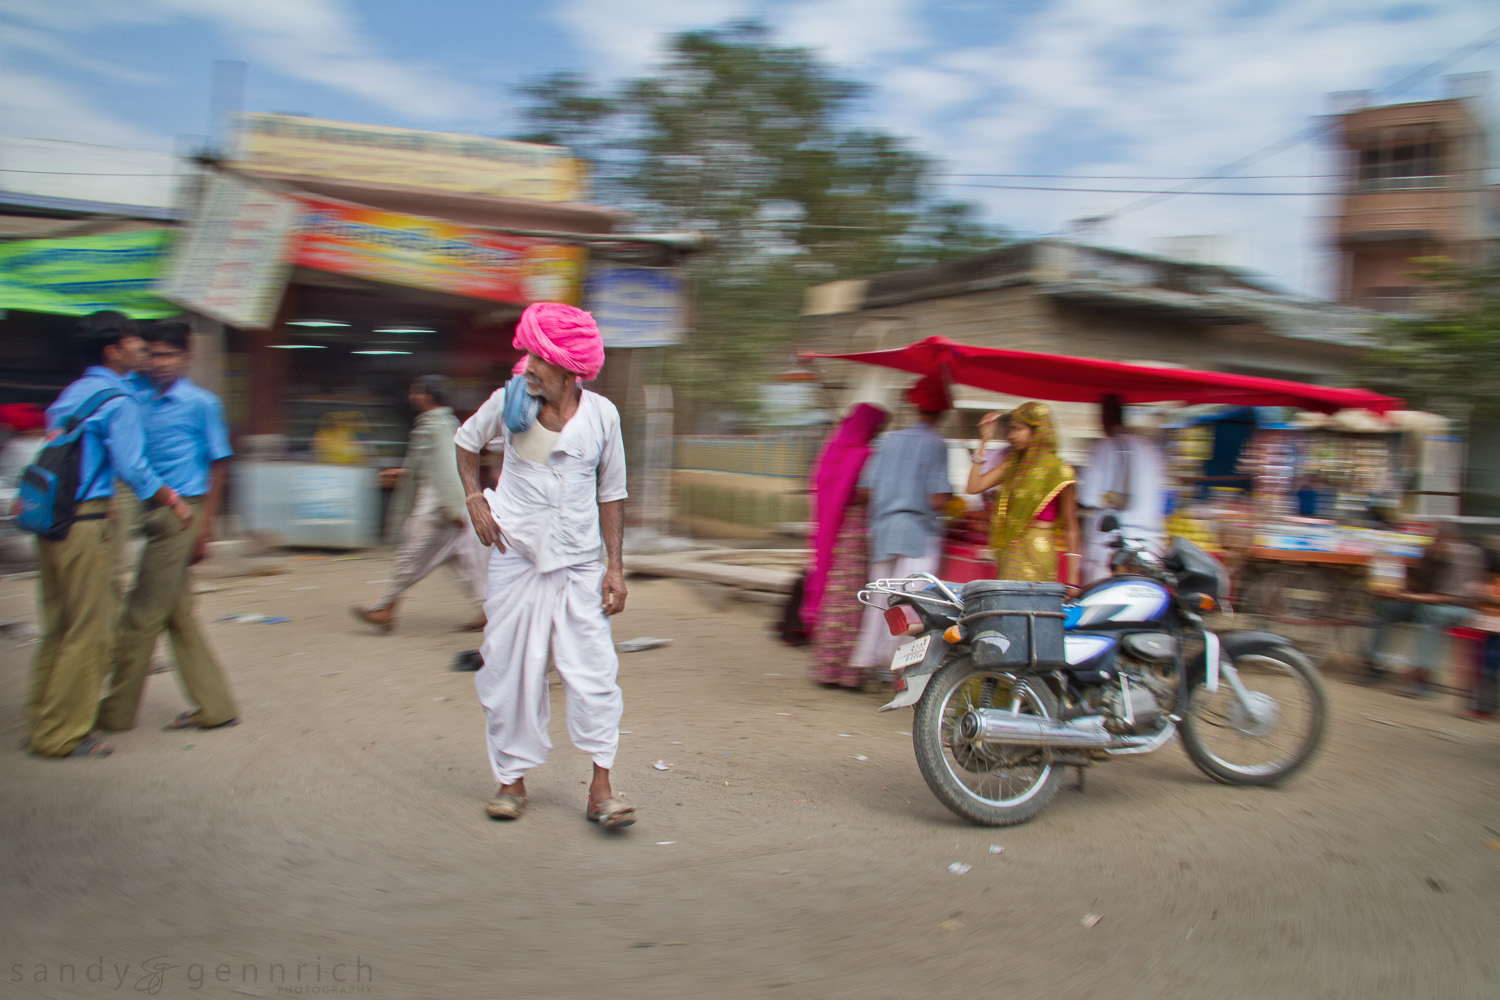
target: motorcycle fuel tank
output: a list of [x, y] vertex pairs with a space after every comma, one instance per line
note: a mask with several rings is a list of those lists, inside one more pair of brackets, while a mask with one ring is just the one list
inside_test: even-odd
[[1107, 683], [1115, 677], [1114, 660], [1111, 654], [1118, 642], [1118, 637], [1106, 634], [1068, 634], [1064, 640], [1064, 650], [1067, 670], [1077, 684]]
[[1093, 585], [1073, 602], [1064, 607], [1066, 629], [1107, 629], [1147, 625], [1163, 620], [1170, 604], [1170, 593], [1160, 584], [1146, 577], [1120, 576]]

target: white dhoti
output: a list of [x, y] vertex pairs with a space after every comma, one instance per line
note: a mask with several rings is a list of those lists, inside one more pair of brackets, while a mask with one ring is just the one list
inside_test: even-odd
[[[866, 606], [857, 643], [851, 658], [851, 666], [875, 669], [880, 679], [885, 679], [893, 657], [898, 644], [910, 638], [891, 636], [882, 611]], [[903, 556], [872, 562], [869, 568], [869, 580], [906, 577], [919, 573], [937, 574], [941, 558], [941, 539], [935, 537], [926, 554], [919, 556]]]
[[547, 680], [549, 657], [563, 683], [568, 731], [572, 743], [605, 769], [614, 766], [624, 699], [616, 682], [618, 666], [609, 619], [603, 612], [601, 589], [605, 567], [596, 561], [540, 573], [531, 561], [513, 551], [490, 553], [481, 669], [475, 674], [475, 686], [486, 717], [488, 756], [495, 779], [502, 785], [517, 782], [527, 771], [545, 762], [553, 745], [548, 733], [551, 714]]

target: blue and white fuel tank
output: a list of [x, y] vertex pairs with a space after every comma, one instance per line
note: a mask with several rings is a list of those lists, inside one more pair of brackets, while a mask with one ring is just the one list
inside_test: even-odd
[[1148, 628], [1163, 621], [1170, 605], [1170, 593], [1159, 583], [1146, 577], [1116, 576], [1091, 586], [1074, 601], [1064, 605], [1065, 621], [1064, 655], [1070, 673], [1081, 683], [1108, 683], [1114, 679], [1114, 653], [1122, 631]]
[[1065, 629], [1070, 630], [1088, 630], [1137, 629], [1159, 623], [1165, 619], [1171, 600], [1170, 592], [1157, 581], [1141, 576], [1117, 576], [1097, 583], [1085, 590], [1076, 600], [1065, 605]]

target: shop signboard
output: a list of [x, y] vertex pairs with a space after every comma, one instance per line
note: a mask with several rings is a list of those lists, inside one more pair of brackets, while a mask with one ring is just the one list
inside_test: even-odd
[[681, 341], [685, 326], [685, 286], [683, 276], [675, 269], [652, 268], [597, 261], [590, 269], [585, 288], [585, 303], [599, 327], [607, 348], [648, 347], [673, 345]]
[[236, 162], [252, 170], [427, 190], [551, 202], [578, 202], [585, 196], [582, 163], [560, 147], [510, 141], [470, 135], [405, 129], [273, 114], [241, 114], [236, 144]]
[[194, 219], [176, 245], [157, 288], [160, 294], [188, 309], [239, 328], [264, 329], [272, 325], [290, 273], [289, 250], [300, 208], [297, 201], [228, 175], [212, 175]]
[[160, 267], [169, 238], [167, 230], [142, 230], [71, 238], [31, 240], [0, 243], [0, 308], [66, 315], [84, 315], [104, 309], [117, 310], [140, 320], [174, 315], [178, 310], [154, 292], [152, 285]]
[[434, 219], [381, 211], [330, 202], [305, 200], [293, 260], [299, 266], [410, 287], [434, 290], [473, 298], [510, 303], [553, 301], [576, 303], [586, 252], [581, 248], [466, 227]]

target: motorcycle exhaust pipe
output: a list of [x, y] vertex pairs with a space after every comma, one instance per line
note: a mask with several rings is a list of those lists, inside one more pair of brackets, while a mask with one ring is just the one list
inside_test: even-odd
[[958, 726], [960, 738], [970, 743], [1094, 749], [1110, 747], [1115, 739], [1104, 727], [1102, 716], [1089, 716], [1066, 722], [1017, 713], [1001, 709], [973, 709], [961, 717]]

